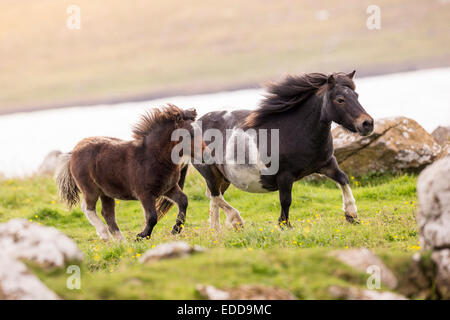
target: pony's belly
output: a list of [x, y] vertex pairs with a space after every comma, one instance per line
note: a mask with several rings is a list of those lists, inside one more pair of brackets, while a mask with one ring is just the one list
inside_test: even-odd
[[261, 180], [261, 170], [266, 166], [260, 161], [259, 151], [255, 141], [255, 137], [240, 129], [233, 129], [227, 141], [226, 145], [224, 161], [224, 169], [226, 178], [236, 187], [244, 191], [255, 193], [265, 193], [270, 191], [263, 187]]
[[257, 165], [233, 164], [226, 165], [225, 163], [224, 168], [227, 179], [235, 186], [240, 189], [247, 192], [256, 193], [266, 193], [270, 191], [264, 188], [261, 182], [261, 176]]

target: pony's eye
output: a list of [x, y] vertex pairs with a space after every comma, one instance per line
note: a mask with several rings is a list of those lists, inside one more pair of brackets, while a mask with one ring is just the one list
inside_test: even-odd
[[342, 98], [337, 98], [336, 101], [338, 104], [342, 104], [346, 101]]

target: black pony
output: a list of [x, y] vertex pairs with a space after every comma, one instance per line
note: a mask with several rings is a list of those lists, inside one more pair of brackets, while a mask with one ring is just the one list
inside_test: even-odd
[[[220, 229], [219, 216], [219, 208], [223, 209], [227, 217], [226, 222], [236, 228], [243, 225], [243, 221], [238, 211], [231, 206], [224, 200], [223, 195], [231, 183], [240, 189], [249, 192], [269, 192], [278, 190], [281, 206], [280, 225], [289, 225], [289, 212], [293, 182], [313, 173], [323, 174], [336, 182], [342, 190], [343, 200], [343, 208], [347, 221], [356, 222], [357, 210], [346, 174], [340, 170], [333, 154], [333, 145], [330, 125], [333, 121], [353, 132], [357, 132], [361, 135], [369, 135], [373, 130], [374, 121], [359, 103], [353, 80], [355, 71], [349, 74], [335, 73], [328, 75], [320, 73], [312, 73], [295, 76], [289, 76], [282, 81], [268, 86], [266, 97], [255, 111], [246, 110], [210, 112], [199, 119], [196, 123], [202, 126], [204, 142], [213, 141], [206, 133], [211, 129], [219, 130], [223, 136], [223, 161], [218, 161], [212, 166], [193, 164], [205, 179], [207, 184], [207, 194], [210, 199], [210, 226], [216, 230]], [[245, 133], [250, 129], [259, 130], [265, 128], [270, 141], [273, 129], [277, 129], [279, 137], [278, 154], [278, 170], [270, 174], [262, 174], [262, 170], [273, 164], [266, 162], [262, 165], [258, 155], [256, 163], [250, 163], [248, 154], [261, 151], [260, 139], [254, 139]], [[244, 136], [246, 154], [244, 163], [238, 163], [230, 160], [229, 153], [236, 148], [236, 136]], [[159, 210], [164, 211], [168, 210], [169, 202], [159, 204]], [[184, 174], [178, 183], [183, 186]], [[266, 146], [269, 154], [273, 147]]]

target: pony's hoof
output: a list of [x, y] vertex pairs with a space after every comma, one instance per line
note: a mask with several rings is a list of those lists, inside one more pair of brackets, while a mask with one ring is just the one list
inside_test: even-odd
[[136, 241], [140, 241], [146, 239], [150, 239], [150, 235], [149, 235], [145, 233], [141, 232], [142, 233], [137, 234], [136, 239]]
[[113, 240], [120, 243], [121, 242], [126, 242], [126, 238], [121, 234], [123, 233], [117, 232], [119, 233], [114, 233], [113, 236]]
[[235, 230], [235, 231], [239, 231], [244, 229], [244, 224], [240, 221], [234, 221], [232, 222], [227, 222], [226, 224], [228, 228], [231, 228]]
[[110, 237], [108, 233], [107, 232], [105, 233], [97, 233], [101, 240], [107, 242], [110, 240]]
[[293, 228], [290, 222], [288, 221], [280, 221], [279, 224], [280, 228], [285, 229], [285, 228], [287, 229], [291, 229]]
[[210, 225], [210, 230], [212, 231], [216, 231], [214, 232], [220, 233], [222, 231], [221, 228], [220, 224], [218, 225]]
[[345, 215], [345, 217], [347, 221], [348, 222], [353, 224], [357, 224], [361, 223], [357, 220], [357, 217], [354, 217], [350, 215]]
[[181, 226], [175, 225], [174, 225], [171, 232], [173, 234], [171, 235], [176, 235], [180, 233], [181, 233], [181, 232], [183, 228]]

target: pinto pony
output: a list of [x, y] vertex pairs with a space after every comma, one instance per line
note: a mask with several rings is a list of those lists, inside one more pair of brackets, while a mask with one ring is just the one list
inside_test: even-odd
[[[193, 130], [192, 124], [197, 115], [195, 110], [183, 110], [170, 104], [163, 108], [154, 110], [142, 116], [139, 122], [133, 128], [133, 141], [128, 141], [107, 137], [90, 137], [79, 142], [71, 152], [62, 156], [55, 177], [59, 190], [60, 196], [69, 206], [73, 206], [79, 202], [79, 192], [83, 195], [81, 208], [101, 239], [106, 240], [110, 239], [110, 234], [115, 238], [120, 240], [124, 239], [116, 222], [115, 215], [115, 199], [128, 200], [139, 200], [143, 207], [146, 224], [144, 230], [136, 236], [140, 238], [150, 238], [153, 229], [162, 214], [158, 214], [156, 206], [161, 197], [177, 204], [179, 211], [172, 233], [176, 234], [180, 232], [185, 221], [188, 202], [187, 196], [183, 193], [178, 181], [183, 180], [188, 166], [183, 167], [181, 163], [174, 163], [171, 156], [172, 150], [177, 144], [171, 136], [175, 129], [184, 129], [191, 133]], [[96, 210], [96, 203], [100, 197], [102, 205], [101, 213], [107, 223], [107, 229], [98, 216]], [[191, 157], [193, 154], [183, 156]]]
[[[319, 73], [310, 73], [287, 77], [281, 81], [268, 85], [266, 96], [256, 110], [219, 111], [207, 113], [196, 121], [202, 125], [203, 133], [213, 129], [220, 132], [227, 139], [223, 139], [223, 161], [212, 166], [201, 164], [193, 164], [207, 182], [207, 195], [210, 199], [210, 226], [216, 230], [220, 229], [219, 214], [219, 207], [225, 212], [227, 225], [238, 227], [243, 225], [243, 221], [238, 211], [225, 201], [223, 196], [230, 183], [243, 191], [257, 193], [279, 191], [281, 210], [279, 221], [280, 225], [289, 227], [289, 211], [292, 199], [292, 187], [294, 182], [308, 175], [315, 173], [322, 174], [335, 181], [342, 190], [343, 208], [347, 222], [357, 222], [357, 210], [347, 175], [341, 171], [333, 154], [333, 142], [331, 132], [331, 123], [335, 122], [350, 131], [363, 135], [368, 135], [373, 131], [374, 121], [359, 103], [353, 80], [355, 71], [348, 74], [342, 73], [325, 74]], [[278, 131], [278, 170], [270, 174], [261, 174], [268, 167], [263, 163], [250, 163], [249, 158], [258, 159], [258, 155], [251, 157], [251, 153], [261, 153], [261, 142], [248, 134], [250, 129], [256, 132], [262, 129], [270, 137], [273, 130]], [[241, 136], [241, 141], [245, 141], [245, 163], [237, 163], [227, 155], [238, 145], [234, 136]], [[204, 142], [211, 141], [203, 134]], [[271, 144], [265, 148], [271, 153]], [[231, 131], [232, 135], [226, 135], [226, 131]]]

